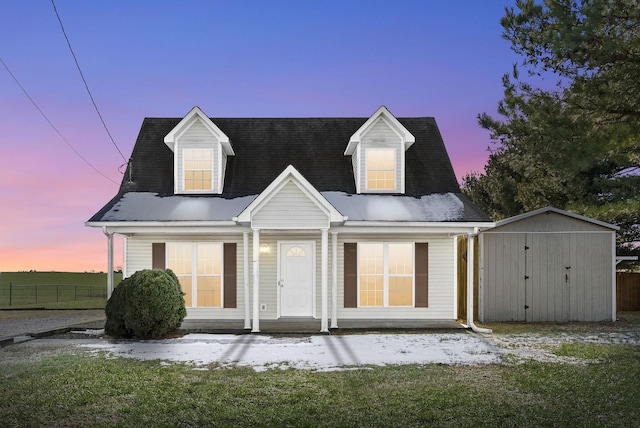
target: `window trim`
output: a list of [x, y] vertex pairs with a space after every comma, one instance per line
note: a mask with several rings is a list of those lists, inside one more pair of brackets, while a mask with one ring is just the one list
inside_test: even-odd
[[[181, 147], [180, 150], [182, 164], [180, 166], [180, 186], [181, 188], [180, 193], [187, 194], [203, 194], [215, 193], [214, 187], [216, 167], [215, 162], [215, 149], [210, 147]], [[188, 151], [208, 151], [210, 154], [210, 162], [211, 166], [210, 170], [210, 189], [186, 189], [186, 157], [184, 153]], [[208, 171], [205, 169], [189, 169], [189, 171]]]
[[[416, 247], [415, 242], [403, 241], [365, 241], [363, 242], [357, 242], [357, 251], [356, 255], [357, 271], [357, 284], [356, 307], [361, 308], [415, 308], [416, 302], [416, 254], [415, 256]], [[412, 279], [412, 300], [410, 305], [389, 305], [389, 280], [390, 276], [389, 269], [389, 245], [404, 244], [411, 245], [412, 271], [411, 277]], [[362, 254], [361, 245], [383, 245], [383, 302], [381, 306], [368, 306], [361, 305], [361, 276], [360, 255]], [[409, 276], [408, 275], [392, 275], [395, 276]]]
[[[224, 247], [224, 243], [220, 241], [167, 241], [165, 244], [165, 266], [169, 269], [171, 269], [169, 262], [169, 246], [173, 244], [190, 244], [192, 253], [191, 254], [191, 306], [185, 306], [188, 308], [208, 308], [221, 309], [225, 308], [225, 278]], [[198, 284], [197, 279], [199, 275], [197, 270], [198, 260], [197, 254], [198, 256], [197, 248], [198, 244], [212, 244], [217, 246], [220, 250], [220, 274], [208, 275], [206, 276], [220, 277], [220, 306], [198, 306]], [[187, 275], [179, 275], [183, 276]]]

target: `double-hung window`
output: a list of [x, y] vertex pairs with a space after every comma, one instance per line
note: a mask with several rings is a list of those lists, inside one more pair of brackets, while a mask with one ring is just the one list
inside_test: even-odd
[[221, 243], [199, 242], [194, 243], [168, 242], [166, 246], [167, 250], [167, 267], [175, 273], [179, 280], [182, 290], [185, 294], [185, 306], [190, 307], [222, 307], [223, 285], [223, 249]]
[[375, 149], [371, 148], [366, 150], [367, 184], [367, 191], [392, 191], [396, 189], [395, 181], [396, 171], [395, 149]]
[[385, 242], [383, 243], [358, 243], [358, 265], [359, 307], [379, 307], [414, 306], [414, 243], [401, 243]]
[[213, 187], [213, 149], [196, 149], [186, 148], [182, 150], [183, 162], [183, 190], [188, 191], [210, 191]]

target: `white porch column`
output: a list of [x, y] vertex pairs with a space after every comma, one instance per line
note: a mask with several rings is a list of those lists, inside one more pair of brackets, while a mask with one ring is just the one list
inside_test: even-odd
[[322, 291], [321, 300], [322, 298], [321, 307], [321, 332], [328, 332], [328, 271], [328, 229], [321, 229], [322, 236], [321, 239], [321, 275]]
[[253, 229], [253, 325], [252, 332], [256, 333], [260, 332], [259, 323], [259, 301], [260, 297], [259, 292], [259, 258], [260, 236], [260, 229]]
[[478, 286], [478, 312], [477, 317], [480, 322], [484, 322], [484, 234], [480, 232], [477, 236], [479, 251], [479, 262], [477, 267], [479, 271], [478, 272], [479, 281]]
[[459, 284], [458, 265], [459, 261], [458, 256], [458, 239], [459, 235], [452, 235], [453, 253], [453, 272], [452, 270], [454, 280], [453, 283], [452, 316], [453, 319], [463, 318], [463, 314], [458, 313], [458, 288]]
[[474, 250], [475, 234], [470, 233], [466, 236], [468, 237], [467, 244], [467, 325], [472, 326], [474, 323], [474, 272], [475, 268], [474, 263]]
[[332, 257], [331, 261], [332, 265], [332, 290], [331, 325], [331, 329], [338, 329], [337, 318], [337, 251], [338, 241], [337, 237], [338, 233], [336, 232], [331, 232], [332, 238]]
[[249, 263], [249, 232], [243, 232], [243, 267], [244, 289], [244, 329], [251, 329], [251, 320], [250, 297], [250, 281], [249, 274], [250, 276]]
[[107, 236], [108, 240], [108, 257], [107, 280], [107, 299], [111, 298], [114, 288], [114, 273], [113, 275], [114, 267], [114, 251], [113, 236], [113, 232], [107, 232], [106, 227], [103, 227], [103, 233]]

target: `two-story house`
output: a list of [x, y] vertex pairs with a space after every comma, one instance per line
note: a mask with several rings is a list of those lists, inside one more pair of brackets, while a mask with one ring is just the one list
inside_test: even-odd
[[113, 234], [124, 235], [124, 276], [149, 268], [171, 268], [178, 277], [185, 295], [188, 319], [244, 320], [244, 328], [260, 332], [260, 320], [276, 320], [291, 317], [321, 319], [321, 331], [339, 327], [341, 319], [394, 320], [403, 319], [452, 320], [457, 319], [456, 237], [492, 225], [491, 220], [462, 194], [434, 118], [395, 118], [384, 105], [368, 118], [209, 118], [196, 106], [183, 118], [145, 118], [118, 194], [85, 224], [102, 229], [109, 239], [109, 271], [113, 271]]

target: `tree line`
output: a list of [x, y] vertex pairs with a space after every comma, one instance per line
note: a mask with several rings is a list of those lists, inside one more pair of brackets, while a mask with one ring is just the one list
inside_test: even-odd
[[497, 108], [498, 118], [484, 112], [478, 116], [480, 126], [490, 131], [492, 146], [484, 173], [468, 173], [463, 180], [462, 191], [496, 220], [551, 205], [619, 226], [618, 253], [639, 254], [640, 228], [640, 8], [636, 0], [546, 0], [542, 2], [518, 0], [515, 8], [506, 8], [501, 22], [504, 37], [522, 60], [503, 76], [504, 95]]

